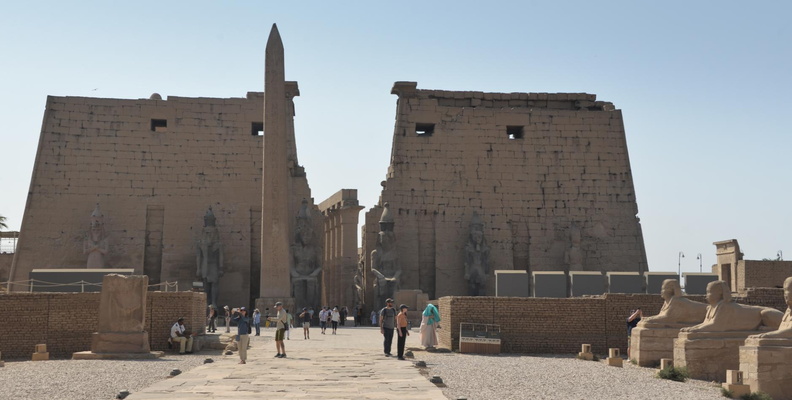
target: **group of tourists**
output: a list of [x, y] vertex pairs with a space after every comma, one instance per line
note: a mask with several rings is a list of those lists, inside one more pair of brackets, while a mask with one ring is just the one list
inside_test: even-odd
[[[409, 336], [408, 306], [404, 304], [399, 305], [398, 312], [393, 306], [393, 299], [387, 298], [386, 305], [378, 314], [380, 331], [384, 338], [384, 353], [386, 357], [392, 356], [391, 352], [393, 336], [395, 331], [398, 337], [397, 342], [397, 360], [405, 360], [404, 355], [407, 335]], [[431, 348], [437, 345], [436, 331], [439, 327], [440, 316], [436, 307], [431, 303], [423, 310], [420, 331], [421, 345], [426, 348]], [[372, 316], [373, 323], [375, 316]]]

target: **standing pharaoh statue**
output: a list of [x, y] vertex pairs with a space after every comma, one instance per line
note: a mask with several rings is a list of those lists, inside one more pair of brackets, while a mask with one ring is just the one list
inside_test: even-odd
[[364, 268], [365, 266], [364, 257], [361, 253], [357, 267], [357, 271], [354, 277], [355, 295], [355, 303], [359, 308], [365, 301], [365, 283]]
[[217, 301], [219, 290], [219, 279], [224, 275], [223, 266], [223, 251], [218, 230], [216, 226], [216, 219], [210, 206], [204, 217], [204, 226], [200, 238], [197, 242], [197, 276], [202, 280], [207, 298], [207, 303], [217, 309]]
[[465, 247], [465, 272], [464, 277], [468, 283], [468, 295], [473, 296], [481, 296], [486, 295], [486, 286], [489, 270], [489, 253], [490, 249], [485, 240], [483, 230], [483, 224], [477, 212], [473, 211], [470, 227], [469, 239]]
[[98, 202], [91, 216], [90, 230], [84, 241], [84, 254], [88, 254], [87, 261], [87, 268], [92, 269], [105, 268], [105, 256], [108, 252], [108, 244], [106, 234], [104, 227], [104, 218]]
[[295, 241], [292, 246], [294, 262], [290, 272], [291, 276], [292, 293], [297, 305], [306, 307], [319, 305], [319, 276], [322, 271], [319, 260], [319, 251], [315, 243], [313, 223], [307, 200], [303, 199], [300, 211], [297, 216]]
[[564, 261], [569, 271], [584, 271], [584, 252], [581, 247], [581, 239], [582, 235], [579, 227], [573, 223], [569, 230], [570, 247], [565, 252], [564, 257]]
[[393, 230], [394, 226], [394, 221], [389, 209], [389, 204], [385, 202], [383, 212], [379, 222], [380, 228], [377, 241], [376, 248], [371, 254], [371, 270], [375, 277], [374, 285], [378, 301], [378, 306], [385, 306], [385, 299], [393, 297], [400, 287], [400, 278], [402, 271], [399, 263], [396, 245], [396, 238]]

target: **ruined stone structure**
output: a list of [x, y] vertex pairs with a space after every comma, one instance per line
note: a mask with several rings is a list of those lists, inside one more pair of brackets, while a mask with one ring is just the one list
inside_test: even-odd
[[716, 246], [717, 264], [713, 265], [713, 273], [719, 274], [719, 279], [726, 282], [732, 292], [745, 292], [748, 288], [763, 287], [780, 287], [788, 276], [792, 276], [792, 261], [772, 260], [745, 260], [737, 239], [731, 239], [712, 243]]
[[[357, 249], [348, 244], [326, 252], [320, 248], [325, 244], [322, 216], [312, 199], [304, 168], [298, 162], [294, 132], [294, 97], [299, 95], [297, 83], [284, 80], [282, 44], [274, 26], [268, 46], [268, 62], [276, 66], [267, 70], [267, 115], [264, 119], [264, 92], [249, 92], [245, 98], [209, 98], [163, 97], [156, 93], [145, 99], [131, 100], [48, 96], [32, 179], [16, 253], [9, 274], [9, 281], [25, 281], [33, 268], [85, 268], [88, 255], [86, 251], [91, 229], [86, 219], [100, 202], [107, 250], [104, 259], [104, 268], [133, 268], [136, 274], [149, 276], [149, 284], [177, 282], [181, 291], [192, 287], [196, 277], [196, 244], [201, 237], [206, 206], [212, 206], [223, 255], [223, 275], [218, 284], [218, 305], [252, 305], [257, 299], [293, 298], [290, 270], [294, 261], [292, 249], [300, 204], [306, 198], [318, 224], [316, 242], [321, 256], [356, 259]], [[343, 243], [357, 243], [357, 230], [347, 228]], [[10, 290], [27, 290], [28, 285], [15, 285]], [[267, 227], [262, 233], [262, 219]], [[347, 286], [352, 286], [352, 272]]]
[[[396, 82], [391, 93], [399, 95], [390, 164], [379, 204], [367, 212], [364, 233], [365, 254], [370, 254], [376, 246], [382, 204], [389, 203], [395, 225], [398, 254], [403, 270], [400, 286], [404, 289], [420, 289], [432, 298], [469, 293], [464, 270], [470, 222], [475, 211], [479, 214], [488, 246], [490, 270], [563, 271], [571, 270], [644, 272], [647, 267], [621, 112], [608, 102], [596, 101], [595, 95], [576, 93], [495, 93], [418, 90], [416, 82]], [[367, 303], [374, 300], [372, 288], [376, 279], [367, 265]], [[488, 279], [484, 293], [494, 295], [493, 279]]]
[[318, 205], [319, 209], [324, 217], [324, 243], [323, 285], [321, 298], [324, 305], [333, 305], [346, 306], [351, 310], [356, 304], [362, 304], [358, 299], [358, 287], [363, 290], [362, 278], [358, 278], [358, 283], [354, 283], [358, 272], [359, 262], [357, 237], [359, 217], [359, 213], [363, 208], [358, 202], [356, 189], [342, 189]]

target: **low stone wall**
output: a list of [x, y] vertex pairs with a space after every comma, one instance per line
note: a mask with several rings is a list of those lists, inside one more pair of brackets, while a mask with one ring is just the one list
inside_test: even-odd
[[[460, 323], [498, 324], [501, 328], [502, 353], [575, 353], [580, 351], [580, 344], [592, 344], [592, 351], [598, 354], [607, 354], [608, 348], [619, 348], [624, 355], [627, 351], [627, 331], [626, 320], [631, 310], [641, 308], [645, 316], [657, 315], [664, 302], [659, 295], [643, 294], [606, 294], [602, 296], [571, 298], [473, 297], [452, 296], [439, 298], [438, 306], [441, 316], [441, 329], [437, 331], [440, 345], [458, 351]], [[739, 303], [766, 306], [784, 310], [783, 289], [763, 288], [733, 298]], [[691, 300], [703, 302], [704, 296], [685, 296]]]
[[[3, 359], [30, 358], [36, 344], [46, 344], [52, 358], [70, 358], [73, 352], [90, 350], [91, 342], [91, 334], [95, 332], [98, 321], [100, 293], [14, 293], [0, 295], [0, 344]], [[152, 350], [166, 350], [170, 328], [179, 317], [183, 317], [188, 328], [201, 334], [205, 333], [205, 294], [196, 292], [148, 292], [147, 297], [146, 330], [149, 334], [149, 338]]]

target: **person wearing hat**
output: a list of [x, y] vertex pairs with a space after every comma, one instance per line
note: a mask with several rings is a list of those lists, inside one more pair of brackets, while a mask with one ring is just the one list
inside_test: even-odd
[[250, 341], [249, 335], [251, 332], [251, 320], [247, 315], [246, 307], [232, 309], [234, 316], [233, 320], [237, 323], [238, 330], [237, 341], [240, 360], [239, 364], [246, 364], [247, 350]]
[[310, 335], [309, 332], [311, 321], [311, 314], [307, 308], [303, 308], [301, 313], [298, 316], [302, 325], [304, 332], [304, 340], [308, 340]]
[[209, 305], [208, 308], [209, 308], [208, 317], [208, 323], [207, 332], [214, 333], [216, 330], [216, 325], [217, 311], [214, 305]]
[[192, 354], [193, 338], [194, 334], [190, 334], [186, 329], [184, 325], [184, 319], [182, 316], [172, 327], [170, 332], [171, 338], [172, 343], [179, 343], [180, 349], [179, 354]]
[[391, 357], [391, 352], [393, 335], [396, 324], [396, 311], [393, 307], [393, 299], [389, 298], [386, 301], [386, 307], [381, 310], [379, 314], [379, 324], [381, 333], [384, 337], [384, 352], [386, 357]]
[[400, 312], [396, 318], [397, 334], [398, 332], [397, 350], [398, 360], [405, 360], [404, 355], [406, 341], [406, 337], [409, 336], [408, 323], [407, 313], [408, 311], [408, 306], [402, 303], [399, 307]]
[[284, 340], [286, 327], [288, 323], [288, 316], [286, 312], [283, 308], [282, 302], [276, 302], [275, 307], [277, 312], [276, 317], [270, 319], [276, 322], [276, 331], [275, 340], [277, 352], [276, 358], [286, 358], [285, 346], [283, 342]]
[[228, 305], [227, 305], [225, 306], [224, 307], [224, 317], [225, 323], [226, 333], [230, 333], [230, 329], [231, 313]]
[[253, 313], [253, 327], [254, 325], [256, 331], [255, 336], [260, 336], [261, 315], [260, 311], [256, 308]]

